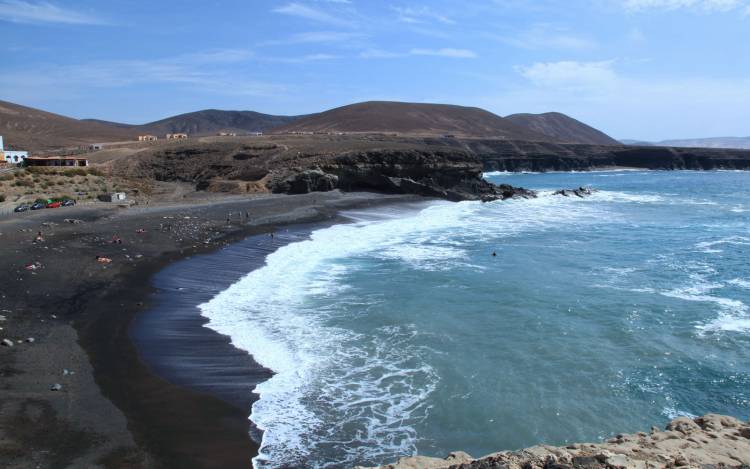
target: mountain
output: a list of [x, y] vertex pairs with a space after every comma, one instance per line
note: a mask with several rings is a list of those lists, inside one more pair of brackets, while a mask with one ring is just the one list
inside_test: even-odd
[[106, 123], [94, 121], [83, 121], [0, 100], [0, 135], [4, 135], [5, 146], [26, 150], [42, 150], [63, 147], [69, 147], [104, 141], [127, 140], [133, 138], [133, 133], [126, 128], [117, 127]]
[[344, 106], [298, 119], [290, 124], [274, 129], [274, 133], [317, 132], [376, 133], [391, 133], [434, 136], [450, 134], [459, 137], [494, 137], [523, 140], [540, 141], [548, 141], [550, 137], [517, 125], [511, 121], [479, 108], [440, 104], [371, 101]]
[[665, 140], [658, 143], [657, 145], [679, 147], [706, 148], [717, 148], [750, 149], [750, 137], [716, 137], [714, 138], [678, 139], [672, 140]]
[[225, 111], [212, 109], [183, 114], [139, 126], [136, 128], [142, 133], [149, 133], [161, 136], [167, 133], [187, 133], [193, 135], [211, 135], [221, 131], [229, 131], [238, 133], [261, 132], [290, 123], [300, 117], [296, 116], [280, 116], [270, 115], [249, 111]]
[[545, 135], [555, 141], [563, 143], [577, 143], [599, 145], [620, 145], [618, 141], [598, 130], [564, 114], [555, 112], [551, 112], [540, 114], [515, 114], [507, 116], [505, 119], [513, 123], [530, 131]]
[[193, 135], [213, 135], [220, 131], [227, 131], [239, 133], [262, 132], [291, 122], [298, 118], [293, 116], [275, 116], [249, 111], [233, 111], [207, 110], [188, 113], [141, 125], [135, 125], [92, 119], [79, 120], [0, 100], [0, 135], [4, 135], [6, 145], [21, 149], [36, 151], [85, 145], [93, 143], [134, 140], [140, 134], [154, 134], [161, 138], [167, 133], [187, 133]]

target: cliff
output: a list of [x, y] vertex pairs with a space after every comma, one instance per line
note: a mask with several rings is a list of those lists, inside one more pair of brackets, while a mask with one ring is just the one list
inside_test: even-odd
[[123, 176], [194, 183], [197, 190], [238, 193], [257, 192], [301, 193], [339, 189], [348, 191], [363, 190], [391, 193], [410, 193], [453, 200], [490, 200], [533, 195], [510, 187], [492, 185], [481, 177], [484, 171], [582, 171], [605, 167], [623, 167], [671, 170], [750, 169], [750, 150], [698, 149], [562, 144], [494, 139], [463, 139], [439, 137], [391, 137], [380, 135], [363, 136], [278, 136], [257, 138], [207, 139], [156, 145], [112, 163]]
[[732, 417], [712, 414], [693, 419], [682, 416], [669, 423], [663, 431], [653, 427], [649, 433], [641, 432], [629, 435], [619, 435], [602, 443], [574, 444], [563, 447], [540, 445], [516, 451], [504, 451], [476, 459], [463, 452], [452, 453], [445, 459], [422, 457], [405, 458], [394, 464], [381, 466], [381, 469], [587, 469], [612, 469], [619, 468], [632, 469], [688, 467], [693, 468], [747, 468], [750, 463], [750, 422], [743, 422]]
[[532, 192], [505, 185], [497, 186], [482, 179], [483, 165], [480, 159], [471, 152], [454, 148], [448, 149], [422, 144], [408, 144], [364, 145], [362, 149], [353, 149], [358, 145], [327, 145], [326, 141], [314, 140], [315, 144], [311, 146], [303, 141], [293, 139], [290, 143], [259, 140], [251, 144], [241, 140], [233, 142], [192, 142], [164, 147], [115, 164], [116, 172], [130, 177], [147, 178], [163, 181], [181, 181], [195, 184], [196, 189], [235, 193], [252, 192], [301, 193], [339, 189], [347, 191], [369, 191], [414, 194], [451, 200], [493, 200], [514, 197], [534, 197]]
[[660, 170], [677, 170], [681, 169], [698, 170], [731, 169], [750, 170], [750, 150], [657, 147], [651, 146], [610, 146], [575, 144], [562, 144], [489, 139], [462, 140], [464, 148], [478, 156], [487, 171], [555, 171], [588, 170], [596, 168], [616, 166]]

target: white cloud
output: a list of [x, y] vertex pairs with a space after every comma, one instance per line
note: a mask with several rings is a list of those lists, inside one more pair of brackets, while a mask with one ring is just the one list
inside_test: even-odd
[[466, 49], [446, 48], [436, 49], [414, 48], [406, 52], [396, 52], [379, 49], [369, 49], [362, 51], [359, 55], [360, 58], [369, 59], [380, 59], [401, 58], [417, 56], [428, 56], [463, 59], [473, 59], [479, 57], [474, 51]]
[[324, 43], [340, 43], [354, 40], [362, 37], [363, 35], [358, 33], [334, 31], [313, 31], [294, 34], [284, 39], [274, 40], [270, 40], [259, 43], [260, 46], [288, 45], [297, 44]]
[[477, 58], [478, 56], [475, 52], [467, 49], [444, 48], [438, 49], [426, 49], [416, 48], [409, 51], [409, 55], [420, 56], [435, 56], [453, 58]]
[[743, 78], [707, 77], [648, 77], [630, 76], [617, 69], [623, 62], [610, 60], [595, 62], [582, 62], [568, 61], [534, 64], [515, 68], [527, 81], [524, 85], [509, 86], [497, 95], [483, 98], [480, 104], [501, 113], [559, 111], [569, 114], [614, 136], [652, 140], [686, 136], [710, 136], [747, 133], [745, 123], [750, 121], [750, 79]]
[[398, 21], [402, 22], [415, 24], [431, 22], [437, 22], [445, 24], [454, 24], [455, 21], [443, 14], [436, 12], [429, 7], [425, 6], [413, 7], [400, 7], [394, 6], [390, 8], [396, 12]]
[[304, 4], [294, 2], [271, 10], [276, 13], [303, 18], [314, 21], [339, 26], [353, 26], [350, 21], [340, 18], [318, 9], [316, 9]]
[[39, 2], [19, 0], [0, 0], [0, 20], [21, 23], [37, 24], [44, 23], [77, 24], [82, 24], [99, 25], [106, 24], [106, 21], [87, 14], [68, 9], [62, 8], [48, 2]]
[[502, 35], [490, 34], [486, 35], [516, 47], [533, 50], [548, 49], [583, 50], [593, 49], [599, 46], [594, 40], [578, 35], [572, 33], [564, 29], [555, 27], [548, 24], [541, 23], [533, 26], [530, 29], [512, 34]]
[[359, 58], [372, 59], [376, 59], [399, 58], [408, 56], [408, 54], [393, 52], [380, 49], [367, 49], [359, 53]]
[[746, 9], [750, 8], [748, 4], [747, 0], [623, 0], [622, 2], [625, 8], [630, 11], [639, 12], [651, 10], [667, 10], [690, 9], [711, 12], [727, 12], [736, 10], [740, 8]]
[[570, 61], [550, 62], [540, 62], [527, 66], [520, 66], [515, 68], [519, 73], [536, 85], [547, 87], [578, 88], [592, 86], [609, 86], [616, 82], [617, 76], [613, 68], [614, 61], [585, 62]]
[[12, 95], [22, 97], [32, 94], [37, 100], [39, 96], [55, 96], [68, 93], [75, 95], [83, 92], [88, 93], [95, 88], [118, 88], [146, 84], [151, 85], [166, 84], [221, 95], [272, 96], [285, 90], [285, 86], [249, 78], [235, 71], [236, 64], [253, 55], [248, 51], [234, 49], [202, 52], [161, 59], [145, 60], [122, 60], [100, 61], [67, 65], [52, 64], [36, 67], [29, 66], [16, 73], [0, 75], [0, 88]]

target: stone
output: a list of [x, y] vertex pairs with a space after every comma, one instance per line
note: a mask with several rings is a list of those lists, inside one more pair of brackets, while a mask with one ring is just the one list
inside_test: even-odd
[[50, 386], [50, 388], [51, 391], [61, 391], [62, 389], [62, 385], [57, 383], [54, 384]]
[[35, 338], [31, 337], [28, 337], [26, 340], [27, 343], [33, 343], [35, 342]]
[[8, 347], [13, 347], [14, 345], [13, 341], [8, 339], [3, 339], [2, 341], [2, 345]]

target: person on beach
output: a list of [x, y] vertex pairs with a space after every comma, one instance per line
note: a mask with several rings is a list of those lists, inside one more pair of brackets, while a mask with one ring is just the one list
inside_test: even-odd
[[39, 230], [36, 236], [34, 241], [37, 242], [43, 242], [44, 240], [41, 230], [40, 232]]

